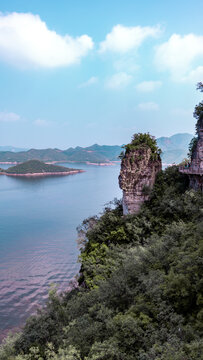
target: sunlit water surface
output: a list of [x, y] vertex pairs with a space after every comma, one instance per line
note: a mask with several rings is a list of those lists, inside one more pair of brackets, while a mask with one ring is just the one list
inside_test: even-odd
[[[82, 164], [76, 166], [87, 171], [75, 175], [39, 178], [19, 178], [0, 176], [0, 340], [6, 335], [9, 330], [17, 328], [23, 324], [28, 316], [44, 303], [51, 283], [57, 284], [61, 290], [67, 289], [70, 281], [77, 274], [79, 267], [77, 260], [78, 252], [76, 241], [77, 236], [76, 227], [81, 223], [83, 219], [101, 212], [105, 204], [116, 197], [120, 199], [121, 195], [118, 185], [118, 176], [120, 165], [110, 166], [91, 166]], [[74, 167], [70, 163], [63, 166]]]

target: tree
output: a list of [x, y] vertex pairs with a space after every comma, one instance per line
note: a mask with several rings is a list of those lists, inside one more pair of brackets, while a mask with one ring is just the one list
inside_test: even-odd
[[[193, 116], [198, 120], [201, 113], [202, 111], [203, 113], [203, 101], [200, 102], [200, 103], [196, 105], [194, 111]], [[203, 84], [202, 82], [198, 82], [200, 83], [197, 83], [197, 85], [196, 89], [199, 90], [201, 91], [199, 92], [203, 92]], [[196, 127], [197, 129], [198, 121], [197, 123]]]
[[203, 83], [202, 82], [198, 82], [200, 83], [197, 83], [197, 90], [201, 90], [199, 91], [203, 92]]
[[193, 155], [197, 146], [198, 139], [197, 137], [193, 137], [190, 142], [189, 145], [188, 152], [188, 156], [191, 161], [193, 157]]

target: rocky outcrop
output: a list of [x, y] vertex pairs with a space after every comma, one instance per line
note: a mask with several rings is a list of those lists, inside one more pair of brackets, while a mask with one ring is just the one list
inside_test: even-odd
[[194, 170], [194, 174], [195, 172], [199, 172], [203, 174], [203, 113], [200, 114], [199, 120], [197, 124], [197, 134], [198, 136], [196, 145], [192, 155], [190, 167]]
[[161, 170], [162, 166], [160, 156], [158, 156], [154, 161], [152, 151], [149, 147], [145, 146], [138, 149], [133, 149], [125, 154], [122, 160], [120, 173], [119, 178], [119, 185], [123, 192], [123, 211], [124, 215], [138, 212], [142, 203], [148, 199], [150, 191], [154, 184], [157, 173]]

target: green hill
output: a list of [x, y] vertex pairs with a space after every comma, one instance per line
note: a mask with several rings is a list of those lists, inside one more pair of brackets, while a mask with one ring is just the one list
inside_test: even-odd
[[103, 145], [101, 146], [97, 144], [92, 145], [92, 146], [84, 148], [80, 147], [66, 149], [63, 153], [67, 156], [68, 161], [84, 162], [99, 163], [107, 163], [113, 161], [118, 161], [118, 157], [121, 151], [121, 146], [117, 146], [117, 145], [113, 146]]
[[28, 161], [20, 164], [9, 168], [5, 171], [7, 175], [11, 174], [15, 174], [20, 175], [25, 174], [23, 175], [30, 174], [37, 174], [56, 173], [68, 173], [74, 171], [79, 171], [79, 170], [56, 165], [49, 164], [45, 164], [45, 163], [38, 160], [30, 160]]

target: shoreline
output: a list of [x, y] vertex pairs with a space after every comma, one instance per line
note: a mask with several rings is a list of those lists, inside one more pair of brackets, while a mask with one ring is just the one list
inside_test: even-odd
[[65, 176], [73, 174], [85, 172], [85, 170], [71, 170], [73, 171], [61, 172], [53, 172], [35, 173], [30, 173], [22, 174], [10, 173], [4, 172], [0, 173], [2, 175], [18, 177], [36, 177], [53, 176], [61, 176], [61, 175]]
[[116, 162], [102, 163], [97, 163], [89, 162], [85, 162], [86, 165], [90, 165], [101, 166], [112, 166], [116, 165]]
[[[43, 161], [47, 164], [67, 163], [82, 164], [90, 165], [103, 166], [113, 166], [121, 162], [119, 161], [106, 162], [96, 163], [87, 161], [83, 162], [77, 161], [68, 161], [63, 160], [59, 161]], [[17, 165], [22, 163], [24, 162], [15, 162], [17, 161], [11, 162], [1, 162], [0, 160], [0, 164], [5, 165]], [[44, 160], [40, 160], [38, 161], [42, 161]]]
[[[91, 165], [100, 166], [113, 166], [120, 163], [122, 161], [118, 160], [106, 162], [101, 162], [99, 163], [87, 161], [82, 162], [78, 161], [74, 161], [68, 160], [70, 161], [65, 160], [57, 161], [48, 161], [40, 160], [38, 161], [43, 161], [47, 164], [60, 164], [67, 163]], [[15, 162], [17, 161], [6, 162], [0, 161], [0, 165], [17, 165], [22, 163], [24, 162]], [[162, 163], [162, 166], [170, 166], [177, 165], [176, 163]]]

